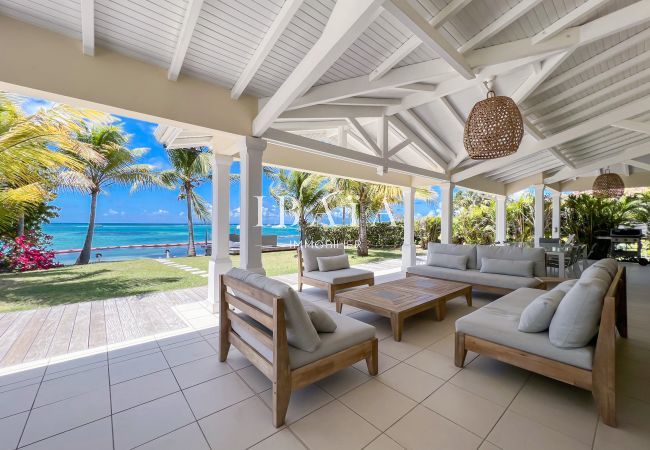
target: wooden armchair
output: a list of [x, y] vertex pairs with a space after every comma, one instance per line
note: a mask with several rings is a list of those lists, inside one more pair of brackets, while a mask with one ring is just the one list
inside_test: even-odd
[[[328, 353], [326, 336], [322, 338], [321, 346], [312, 354], [296, 349], [288, 344], [284, 299], [273, 296], [268, 292], [225, 274], [220, 276], [220, 361], [226, 361], [231, 344], [236, 348], [273, 383], [273, 424], [277, 427], [283, 426], [292, 391], [313, 383], [328, 376], [365, 358], [369, 373], [375, 376], [378, 372], [378, 340], [374, 336], [374, 329], [368, 334], [368, 325], [343, 316], [335, 332], [322, 334], [347, 333], [356, 336], [348, 347], [342, 349], [338, 346], [331, 346], [332, 352]], [[359, 333], [352, 330], [355, 326], [362, 328], [366, 337], [359, 338]], [[292, 364], [292, 355], [306, 364], [296, 367], [297, 363]], [[265, 312], [258, 305], [264, 304], [272, 313]], [[231, 307], [235, 308], [244, 314], [237, 314]], [[260, 302], [256, 306], [250, 299]]]

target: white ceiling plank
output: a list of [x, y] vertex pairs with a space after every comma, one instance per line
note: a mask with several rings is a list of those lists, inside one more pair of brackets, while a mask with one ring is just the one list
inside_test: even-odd
[[536, 45], [545, 40], [549, 39], [557, 34], [581, 21], [587, 17], [600, 7], [610, 0], [587, 0], [586, 2], [571, 11], [532, 37], [532, 43]]
[[443, 171], [446, 171], [448, 164], [439, 154], [426, 143], [419, 138], [408, 126], [397, 117], [393, 116], [388, 117], [389, 122], [394, 128], [398, 130], [418, 148], [426, 158], [438, 165]]
[[616, 123], [612, 124], [613, 127], [634, 131], [650, 135], [650, 123], [641, 122], [637, 121], [629, 120], [623, 120]]
[[385, 4], [384, 8], [400, 21], [416, 35], [424, 44], [428, 46], [434, 51], [462, 76], [467, 79], [473, 79], [475, 76], [471, 68], [462, 55], [432, 26], [405, 0], [390, 0]]
[[266, 58], [271, 51], [290, 23], [295, 14], [302, 5], [304, 0], [287, 0], [274, 20], [234, 85], [231, 91], [231, 99], [238, 99], [246, 88], [264, 62]]
[[[524, 126], [527, 132], [533, 137], [538, 140], [543, 140], [546, 136], [539, 129], [526, 118], [524, 116]], [[553, 148], [547, 148], [548, 152], [552, 154], [555, 158], [565, 165], [574, 168], [573, 163], [569, 159], [565, 157], [559, 149]]]
[[649, 100], [650, 96], [646, 96], [628, 104], [627, 104], [561, 132], [537, 141], [531, 140], [523, 141], [519, 149], [515, 154], [481, 163], [464, 170], [458, 172], [452, 175], [452, 181], [457, 182], [495, 169], [505, 164], [508, 164], [543, 150], [560, 145], [599, 130], [612, 124], [648, 111], [650, 108]]
[[447, 159], [452, 160], [457, 157], [456, 153], [419, 117], [413, 111], [404, 111], [401, 116], [414, 126], [420, 133], [422, 135], [434, 142], [435, 150], [446, 157]]
[[353, 42], [357, 40], [382, 11], [381, 7], [385, 0], [358, 0], [353, 2], [337, 2], [321, 35], [304, 57], [271, 98], [260, 111], [253, 121], [252, 131], [254, 136], [261, 136], [271, 125], [291, 104], [317, 81], [343, 54]]
[[95, 42], [95, 22], [94, 24], [95, 9], [94, 0], [81, 0], [81, 19], [82, 43], [83, 55], [94, 56]]
[[432, 26], [437, 27], [442, 26], [445, 22], [450, 20], [473, 0], [452, 0], [434, 16], [430, 22]]
[[447, 98], [443, 96], [438, 99], [443, 106], [450, 114], [454, 120], [461, 129], [464, 129], [465, 121], [455, 108], [451, 104]]
[[378, 145], [376, 141], [372, 138], [363, 126], [356, 119], [352, 117], [348, 117], [347, 120], [351, 127], [356, 130], [359, 135], [367, 147], [371, 149], [377, 156], [383, 156], [382, 149]]
[[515, 92], [511, 96], [515, 103], [519, 104], [526, 100], [571, 54], [573, 50], [567, 50], [551, 57], [545, 60], [542, 64], [541, 70], [538, 72], [533, 72]]
[[626, 164], [634, 167], [642, 169], [648, 171], [650, 171], [650, 164], [632, 159], [625, 161]]
[[540, 3], [543, 0], [522, 0], [515, 6], [502, 15], [496, 20], [480, 31], [459, 48], [460, 53], [465, 53], [478, 46], [510, 25]]
[[204, 0], [189, 0], [182, 25], [168, 72], [168, 79], [172, 81], [176, 81], [179, 75], [197, 22], [204, 2]]
[[414, 35], [412, 36], [370, 73], [369, 78], [371, 82], [383, 76], [419, 46], [422, 42], [420, 38]]
[[597, 41], [605, 36], [608, 36], [638, 25], [650, 20], [650, 0], [641, 0], [637, 2], [580, 26], [580, 40], [582, 45]]
[[392, 98], [383, 98], [361, 97], [350, 97], [348, 98], [342, 99], [329, 102], [327, 104], [333, 105], [348, 106], [387, 106], [396, 105], [400, 103], [400, 99]]
[[549, 177], [544, 180], [545, 183], [553, 183], [562, 181], [579, 176], [592, 171], [601, 169], [611, 165], [634, 159], [640, 157], [644, 156], [650, 153], [650, 147], [646, 144], [642, 144], [624, 150], [612, 156], [605, 158], [599, 158], [598, 160], [579, 167], [575, 169], [570, 169], [566, 168], [561, 170], [557, 173]]

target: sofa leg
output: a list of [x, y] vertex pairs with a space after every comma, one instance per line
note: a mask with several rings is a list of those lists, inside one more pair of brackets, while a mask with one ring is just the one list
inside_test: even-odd
[[375, 282], [374, 284], [374, 278], [371, 280], [369, 280], [368, 285], [369, 286], [371, 287], [374, 286]]
[[613, 427], [617, 427], [615, 404], [615, 390], [609, 387], [600, 387], [594, 386], [592, 393], [594, 397], [599, 414], [603, 422], [607, 425]]
[[290, 384], [289, 380], [279, 380], [273, 383], [273, 425], [278, 428], [284, 425], [291, 394]]
[[455, 332], [455, 365], [461, 368], [464, 366], [464, 362], [467, 354], [467, 350], [465, 348], [465, 333]]
[[300, 282], [298, 284], [298, 292], [302, 292], [303, 288], [303, 284], [304, 283]]
[[329, 285], [328, 288], [328, 298], [329, 302], [333, 302], [334, 301], [336, 289], [334, 285]]
[[374, 376], [378, 374], [378, 339], [374, 338], [372, 341], [372, 346], [371, 351], [366, 358], [367, 367], [370, 375]]

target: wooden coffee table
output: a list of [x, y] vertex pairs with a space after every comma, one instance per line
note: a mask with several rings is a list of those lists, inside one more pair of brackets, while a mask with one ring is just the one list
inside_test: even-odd
[[434, 309], [438, 321], [444, 320], [446, 312], [446, 302], [464, 294], [468, 306], [472, 306], [472, 285], [457, 282], [414, 276], [410, 276], [406, 278], [365, 288], [356, 289], [336, 294], [336, 310], [340, 314], [344, 304], [373, 312], [390, 319], [395, 341], [401, 341], [403, 324], [404, 319], [429, 309]]

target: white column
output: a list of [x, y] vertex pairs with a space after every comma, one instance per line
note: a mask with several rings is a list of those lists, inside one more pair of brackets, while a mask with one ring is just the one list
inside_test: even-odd
[[534, 186], [535, 192], [534, 217], [534, 244], [536, 247], [539, 246], [539, 239], [544, 237], [544, 184], [538, 184]]
[[441, 233], [440, 237], [441, 243], [446, 244], [452, 243], [453, 226], [453, 193], [455, 185], [449, 182], [441, 184]]
[[506, 220], [507, 216], [506, 211], [506, 204], [507, 196], [503, 195], [496, 195], [496, 230], [495, 239], [497, 242], [504, 243], [507, 238], [507, 229]]
[[557, 191], [553, 191], [552, 196], [552, 238], [560, 238], [561, 219], [560, 216], [561, 192]]
[[240, 146], [240, 169], [241, 173], [240, 184], [240, 268], [251, 271], [266, 274], [262, 264], [261, 252], [262, 248], [262, 231], [259, 207], [262, 193], [262, 156], [266, 146], [266, 140], [246, 136], [241, 139]]
[[229, 223], [230, 169], [233, 156], [213, 154], [212, 165], [212, 205], [211, 242], [212, 252], [209, 260], [208, 295], [208, 300], [211, 305], [213, 314], [219, 311], [219, 276], [229, 270], [232, 266], [229, 254]]
[[414, 211], [415, 189], [411, 187], [402, 188], [404, 208], [404, 239], [402, 249], [402, 271], [405, 272], [407, 268], [416, 265], [416, 248], [414, 240]]

